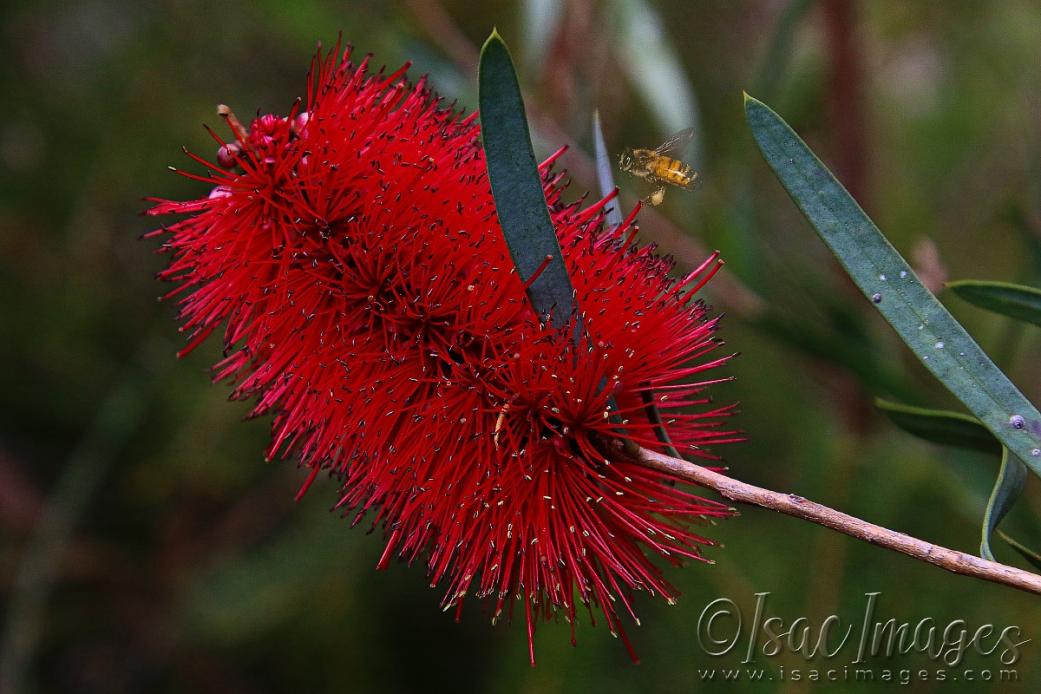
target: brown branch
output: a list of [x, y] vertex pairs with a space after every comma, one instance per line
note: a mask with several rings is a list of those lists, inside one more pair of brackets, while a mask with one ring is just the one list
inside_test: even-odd
[[935, 565], [952, 572], [1006, 585], [1036, 594], [1041, 594], [1041, 575], [1036, 574], [937, 545], [873, 524], [793, 494], [786, 494], [756, 487], [692, 463], [638, 447], [632, 454], [637, 460], [648, 467], [675, 475], [690, 482], [713, 489], [731, 501], [758, 506], [808, 521], [865, 541]]

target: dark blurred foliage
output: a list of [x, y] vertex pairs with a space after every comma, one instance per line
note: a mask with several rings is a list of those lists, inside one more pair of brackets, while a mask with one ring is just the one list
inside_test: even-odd
[[[0, 331], [0, 591], [3, 597], [6, 674], [40, 691], [411, 691], [691, 691], [700, 687], [695, 670], [741, 659], [711, 660], [696, 643], [697, 616], [715, 597], [732, 597], [750, 616], [756, 590], [769, 592], [776, 615], [860, 619], [865, 592], [880, 591], [885, 618], [1021, 625], [1031, 642], [1018, 666], [1027, 692], [1041, 688], [1041, 599], [950, 574], [798, 521], [753, 508], [711, 530], [727, 547], [710, 552], [717, 564], [668, 572], [685, 595], [675, 608], [641, 597], [642, 626], [632, 631], [644, 664], [635, 668], [606, 630], [582, 624], [573, 650], [564, 624], [539, 629], [536, 670], [528, 668], [522, 627], [489, 626], [487, 606], [471, 603], [459, 625], [441, 611], [420, 566], [373, 570], [382, 544], [327, 511], [338, 497], [334, 480], [323, 480], [297, 505], [291, 499], [304, 474], [292, 462], [263, 463], [267, 421], [240, 422], [248, 406], [225, 401], [226, 388], [209, 386], [205, 369], [219, 354], [213, 342], [179, 363], [174, 308], [157, 304], [155, 243], [135, 241], [149, 227], [143, 195], [190, 198], [205, 191], [165, 169], [186, 164], [178, 146], [207, 154], [214, 146], [200, 124], [218, 124], [214, 105], [285, 112], [302, 90], [314, 42], [334, 43], [338, 32], [391, 67], [410, 57], [445, 96], [474, 108], [476, 48], [495, 25], [515, 50], [540, 153], [569, 142], [573, 193], [592, 190], [590, 116], [599, 106], [610, 148], [658, 144], [673, 130], [696, 123], [702, 184], [694, 193], [671, 192], [662, 207], [641, 216], [643, 235], [689, 267], [715, 247], [731, 262], [709, 299], [726, 313], [724, 336], [743, 356], [732, 365], [738, 382], [715, 389], [719, 401], [741, 400], [748, 443], [725, 450], [733, 474], [750, 482], [807, 496], [892, 528], [972, 553], [996, 463], [988, 457], [929, 447], [895, 430], [869, 405], [874, 395], [939, 406], [953, 405], [856, 294], [762, 163], [744, 126], [740, 92], [747, 89], [779, 110], [826, 159], [902, 252], [934, 246], [933, 274], [1034, 282], [1040, 278], [1041, 9], [1036, 2], [967, 3], [604, 0], [600, 2], [239, 2], [74, 0], [4, 4], [0, 50]], [[1041, 343], [1038, 333], [942, 297], [1036, 403], [1041, 396]], [[1036, 488], [1006, 523], [1022, 541], [1041, 547]], [[648, 192], [639, 181], [621, 179], [626, 206]]]

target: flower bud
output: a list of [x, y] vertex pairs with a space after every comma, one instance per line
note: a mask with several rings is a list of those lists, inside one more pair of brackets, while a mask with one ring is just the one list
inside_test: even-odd
[[234, 168], [237, 164], [237, 159], [241, 149], [237, 143], [226, 143], [217, 149], [217, 162], [220, 167], [229, 170]]

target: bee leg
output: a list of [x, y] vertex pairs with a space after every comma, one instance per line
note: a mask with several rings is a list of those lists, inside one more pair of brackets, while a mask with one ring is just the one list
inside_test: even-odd
[[664, 186], [660, 186], [649, 194], [641, 199], [642, 202], [655, 206], [662, 202], [664, 195]]

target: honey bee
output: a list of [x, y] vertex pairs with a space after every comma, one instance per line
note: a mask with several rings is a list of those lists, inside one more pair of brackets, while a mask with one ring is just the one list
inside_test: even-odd
[[644, 200], [655, 206], [663, 202], [666, 185], [672, 185], [687, 190], [691, 189], [697, 177], [697, 173], [687, 164], [671, 155], [676, 155], [693, 139], [694, 128], [688, 128], [678, 132], [654, 150], [633, 148], [627, 149], [620, 155], [619, 164], [621, 170], [657, 185], [657, 189]]

